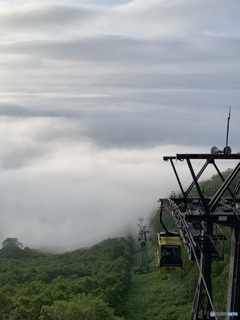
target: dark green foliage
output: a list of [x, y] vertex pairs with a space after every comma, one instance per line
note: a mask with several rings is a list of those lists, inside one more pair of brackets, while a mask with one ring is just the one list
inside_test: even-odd
[[23, 250], [18, 247], [13, 245], [9, 245], [2, 248], [0, 252], [0, 258], [14, 259], [18, 259], [27, 257], [28, 256], [27, 252]]
[[9, 238], [5, 239], [2, 243], [2, 247], [5, 248], [3, 247], [13, 246], [21, 248], [23, 247], [22, 243], [20, 242], [19, 241], [17, 238]]
[[117, 238], [119, 239], [108, 239], [99, 244], [88, 249], [77, 250], [62, 254], [43, 254], [28, 248], [21, 249], [17, 246], [4, 246], [0, 251], [0, 320], [75, 319], [110, 319], [115, 320], [120, 319], [117, 315], [121, 313], [121, 304], [126, 291], [130, 282], [130, 276], [132, 249], [132, 239]]
[[103, 302], [100, 298], [89, 295], [87, 296], [83, 294], [82, 295], [78, 295], [69, 301], [63, 300], [58, 301], [54, 302], [52, 306], [44, 306], [42, 309], [42, 313], [39, 319], [42, 320], [66, 320], [64, 319], [73, 320], [79, 319], [84, 320], [121, 320], [122, 318], [115, 316], [113, 310], [109, 308], [107, 304]]

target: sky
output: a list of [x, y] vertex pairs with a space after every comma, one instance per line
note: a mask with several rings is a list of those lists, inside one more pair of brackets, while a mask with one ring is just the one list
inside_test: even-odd
[[[56, 246], [69, 249], [90, 245], [109, 237], [120, 236], [137, 231], [138, 217], [144, 217], [147, 225], [150, 212], [157, 208], [159, 197], [167, 197], [179, 187], [170, 164], [163, 161], [163, 156], [174, 155], [178, 153], [209, 153], [212, 145], [221, 149], [225, 146], [228, 111], [231, 105], [229, 143], [234, 153], [240, 152], [240, 23], [239, 18], [240, 4], [238, 0], [85, 0], [38, 1], [30, 0], [0, 1], [0, 213], [0, 242], [9, 237], [17, 237], [26, 247]], [[191, 183], [189, 170], [184, 163], [177, 163], [177, 170], [187, 186]], [[220, 163], [220, 167], [223, 171], [230, 164]], [[213, 173], [210, 169], [205, 178], [210, 178]]]

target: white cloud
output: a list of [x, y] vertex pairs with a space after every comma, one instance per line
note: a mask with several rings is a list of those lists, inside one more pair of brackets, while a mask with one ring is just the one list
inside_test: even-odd
[[[124, 235], [129, 229], [134, 229], [139, 216], [147, 217], [151, 210], [157, 207], [157, 201], [159, 197], [166, 197], [174, 190], [179, 189], [170, 164], [163, 162], [163, 155], [172, 155], [178, 152], [188, 152], [206, 151], [204, 147], [164, 146], [125, 149], [117, 147], [106, 149], [97, 146], [89, 139], [74, 139], [69, 133], [74, 132], [74, 121], [71, 128], [69, 120], [59, 120], [48, 118], [28, 119], [15, 119], [1, 118], [1, 135], [7, 132], [11, 134], [5, 142], [1, 141], [1, 155], [2, 163], [0, 187], [1, 231], [2, 240], [7, 237], [16, 236], [26, 245], [30, 246], [47, 245], [56, 245], [71, 248], [75, 246], [91, 244], [108, 236]], [[186, 167], [180, 163], [178, 169], [181, 176], [186, 180], [190, 175]], [[14, 159], [21, 160], [21, 164], [14, 163]]]
[[[9, 157], [9, 161], [14, 161], [11, 152], [15, 152], [18, 159], [24, 157], [20, 154], [24, 152], [30, 157], [29, 161], [13, 166], [2, 166], [0, 187], [1, 193], [0, 204], [2, 215], [2, 238], [13, 235], [19, 237], [25, 245], [57, 245], [70, 247], [74, 245], [90, 243], [108, 235], [123, 234], [125, 229], [133, 224], [139, 215], [147, 215], [155, 204], [155, 200], [158, 195], [159, 178], [166, 170], [159, 166], [162, 154], [161, 148], [151, 148], [147, 150], [138, 149], [128, 150], [115, 148], [111, 149], [102, 149], [87, 141], [57, 138], [42, 138], [49, 131], [48, 137], [55, 136], [51, 132], [56, 130], [51, 119], [47, 120], [50, 126], [46, 126], [41, 119], [31, 122], [24, 120], [5, 123], [3, 130], [12, 132], [11, 141], [6, 142], [12, 149], [2, 146]], [[33, 157], [29, 151], [29, 145], [36, 145], [40, 152]], [[69, 125], [62, 123], [63, 131]], [[168, 193], [167, 187], [165, 183], [164, 193]], [[13, 142], [13, 135], [19, 138]], [[30, 143], [21, 144], [18, 140]], [[18, 147], [17, 151], [14, 144]]]
[[165, 37], [185, 37], [190, 35], [207, 34], [234, 36], [239, 36], [238, 17], [239, 4], [236, 0], [230, 5], [223, 0], [201, 1], [160, 1], [152, 0], [148, 1], [136, 0], [119, 6], [117, 1], [115, 6], [109, 7], [96, 5], [86, 6], [79, 2], [71, 3], [62, 1], [58, 2], [50, 1], [29, 1], [25, 3], [8, 6], [2, 5], [0, 16], [1, 37], [6, 41], [17, 40], [20, 35], [23, 39], [56, 39], [73, 38], [92, 35], [95, 36], [100, 34], [145, 37], [150, 38], [158, 36]]
[[[209, 152], [213, 145], [223, 148], [225, 142], [226, 124], [229, 104], [232, 108], [229, 143], [235, 153], [239, 150], [239, 67], [239, 2], [211, 1], [146, 1], [138, 0], [129, 2], [89, 1], [74, 2], [58, 1], [24, 1], [0, 2], [0, 89], [0, 161], [1, 179], [0, 184], [1, 238], [16, 236], [26, 245], [48, 244], [74, 246], [123, 232], [131, 225], [135, 227], [138, 216], [146, 215], [157, 206], [157, 200], [178, 188], [170, 165], [162, 162], [162, 155], [173, 155], [178, 152]], [[184, 178], [190, 176], [183, 164], [179, 166]]]

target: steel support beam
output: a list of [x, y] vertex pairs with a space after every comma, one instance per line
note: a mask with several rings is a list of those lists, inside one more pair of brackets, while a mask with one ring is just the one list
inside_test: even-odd
[[186, 199], [185, 193], [179, 178], [178, 174], [174, 165], [173, 160], [172, 158], [168, 159], [170, 160], [171, 164], [177, 180], [183, 196], [185, 200], [185, 197]]
[[[196, 180], [198, 181], [198, 180], [201, 176], [204, 171], [210, 162], [207, 160], [199, 172], [196, 176]], [[187, 197], [193, 188], [195, 184], [195, 181], [193, 181], [187, 190], [185, 194], [186, 194]]]
[[[219, 239], [219, 235], [213, 235], [213, 225], [224, 225], [232, 228], [232, 237], [229, 278], [227, 308], [227, 312], [238, 312], [238, 319], [240, 319], [240, 213], [238, 206], [240, 200], [237, 196], [240, 189], [240, 180], [233, 191], [230, 186], [240, 171], [240, 161], [225, 181], [214, 160], [240, 160], [240, 153], [234, 154], [224, 152], [215, 154], [178, 154], [174, 157], [164, 157], [164, 161], [170, 160], [172, 166], [182, 193], [183, 197], [172, 197], [168, 200], [173, 217], [178, 226], [184, 244], [190, 253], [191, 259], [195, 259], [198, 265], [200, 272], [199, 279], [196, 290], [190, 320], [211, 320], [210, 312], [214, 310], [212, 298], [211, 267], [212, 260], [215, 258], [224, 258], [215, 243], [215, 239]], [[213, 164], [223, 183], [216, 193], [213, 197], [205, 197], [199, 185], [198, 180], [209, 163]], [[186, 159], [193, 181], [185, 192], [173, 163], [173, 159], [182, 161]], [[195, 159], [206, 159], [207, 161], [196, 176], [190, 160]], [[200, 198], [192, 198], [188, 196], [195, 185]], [[221, 212], [215, 212], [216, 208], [225, 204], [221, 201], [223, 200], [229, 204], [227, 208]], [[225, 191], [229, 191], [231, 197], [224, 197]], [[237, 317], [228, 316], [226, 320], [235, 320]], [[195, 226], [201, 231], [201, 236], [196, 232]], [[218, 319], [216, 314], [214, 319]], [[224, 235], [221, 239], [224, 240]]]
[[239, 239], [240, 228], [234, 228], [232, 229], [231, 250], [230, 262], [229, 279], [228, 290], [227, 311], [230, 312], [238, 312], [238, 316], [237, 318], [235, 317], [229, 316], [225, 319], [230, 320], [232, 320], [239, 319], [240, 315], [240, 260], [240, 237]]
[[232, 171], [228, 177], [219, 189], [215, 195], [210, 202], [208, 206], [208, 208], [209, 212], [214, 211], [215, 208], [218, 202], [224, 193], [229, 187], [229, 186], [232, 182], [240, 170], [240, 162], [239, 162], [233, 171]]
[[[222, 182], [225, 182], [225, 180], [222, 174], [218, 168], [215, 162], [213, 162], [213, 164], [215, 168], [218, 173], [218, 174], [222, 180]], [[232, 197], [234, 196], [234, 194], [230, 188], [228, 186], [228, 190]]]
[[[201, 253], [200, 264], [200, 273], [198, 282], [195, 294], [194, 301], [190, 318], [190, 320], [210, 320], [214, 319], [210, 316], [210, 312], [213, 311], [212, 298], [211, 270], [212, 254], [206, 249]], [[209, 224], [205, 224], [206, 231], [202, 231], [202, 235], [203, 237], [209, 234], [213, 234], [213, 226], [210, 222]]]

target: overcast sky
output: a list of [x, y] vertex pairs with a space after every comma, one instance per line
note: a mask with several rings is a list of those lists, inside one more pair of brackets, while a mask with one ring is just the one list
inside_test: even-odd
[[[158, 206], [158, 198], [167, 196], [178, 187], [170, 164], [163, 162], [163, 156], [179, 153], [203, 152], [208, 153], [213, 145], [223, 148], [225, 144], [228, 110], [232, 106], [229, 141], [234, 153], [240, 151], [240, 41], [239, 0], [132, 0], [78, 0], [41, 1], [7, 0], [0, 2], [0, 191], [0, 242], [7, 237], [17, 237], [26, 246], [34, 247], [47, 245], [62, 246], [70, 248], [91, 244], [108, 237], [124, 235], [129, 229], [137, 229], [138, 217], [143, 216], [147, 218], [150, 212]], [[182, 163], [179, 169], [186, 182], [190, 173]]]

